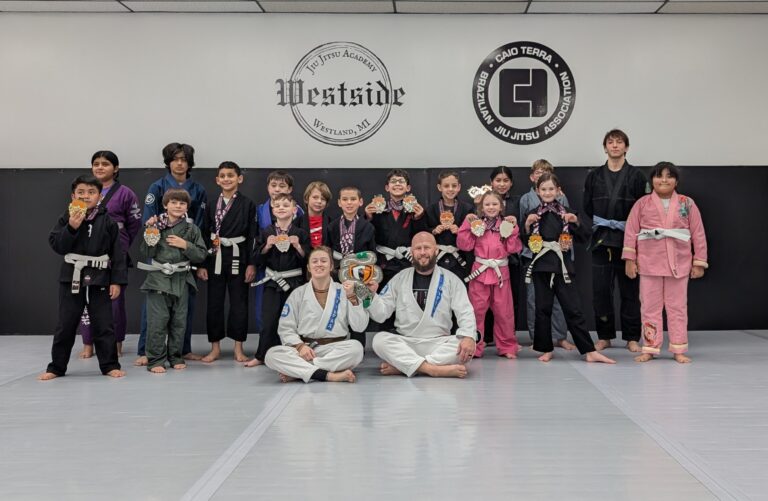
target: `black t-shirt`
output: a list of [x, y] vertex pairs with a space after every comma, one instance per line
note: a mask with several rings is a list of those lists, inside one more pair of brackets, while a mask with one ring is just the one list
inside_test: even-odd
[[415, 271], [412, 286], [414, 297], [422, 310], [423, 311], [425, 309], [426, 301], [432, 277], [432, 272], [428, 275], [423, 275]]

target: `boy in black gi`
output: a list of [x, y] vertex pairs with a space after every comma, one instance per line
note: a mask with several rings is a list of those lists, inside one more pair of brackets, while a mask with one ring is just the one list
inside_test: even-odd
[[65, 256], [59, 274], [59, 321], [53, 338], [51, 362], [44, 373], [38, 376], [38, 380], [48, 380], [65, 375], [80, 318], [87, 304], [89, 311], [96, 355], [102, 374], [112, 377], [123, 377], [126, 373], [120, 369], [113, 323], [111, 301], [119, 296], [121, 285], [127, 284], [127, 271], [125, 253], [119, 243], [119, 227], [108, 215], [104, 207], [97, 207], [101, 197], [102, 184], [90, 174], [77, 177], [72, 184], [71, 202], [69, 211], [61, 216], [49, 236], [49, 243], [55, 252]]
[[290, 194], [282, 193], [271, 198], [271, 211], [275, 218], [275, 223], [263, 229], [255, 245], [253, 261], [257, 267], [265, 267], [265, 277], [255, 284], [264, 284], [261, 315], [262, 325], [259, 338], [259, 343], [254, 359], [246, 363], [247, 367], [262, 365], [267, 352], [270, 348], [281, 344], [277, 331], [279, 318], [288, 296], [292, 290], [305, 282], [305, 273], [306, 257], [310, 248], [308, 233], [295, 223], [294, 216], [298, 207]]
[[[249, 284], [255, 279], [256, 271], [252, 255], [255, 238], [258, 233], [255, 204], [237, 190], [243, 181], [242, 171], [236, 163], [225, 161], [218, 167], [216, 183], [222, 190], [216, 202], [207, 206], [205, 215], [203, 236], [210, 253], [204, 265], [197, 270], [197, 277], [208, 282], [207, 307], [207, 332], [212, 351], [201, 360], [209, 364], [220, 357], [220, 341], [226, 336], [235, 340], [234, 359], [238, 362], [246, 362], [250, 359], [244, 354], [243, 345], [247, 337]], [[225, 324], [225, 294], [229, 292], [229, 314]]]

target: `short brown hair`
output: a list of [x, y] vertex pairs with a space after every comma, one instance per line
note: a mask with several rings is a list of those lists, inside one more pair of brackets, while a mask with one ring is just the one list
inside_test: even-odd
[[305, 203], [307, 203], [312, 191], [316, 189], [319, 191], [323, 199], [327, 202], [332, 198], [332, 195], [330, 189], [327, 184], [321, 181], [312, 181], [306, 188], [303, 196]]
[[451, 170], [444, 170], [446, 171], [441, 171], [438, 175], [438, 183], [440, 183], [445, 179], [452, 176], [455, 177], [458, 182], [460, 182], [460, 176], [458, 172], [459, 171]]
[[532, 173], [538, 170], [545, 172], [553, 172], [554, 168], [552, 164], [548, 161], [544, 159], [537, 159], [533, 164], [531, 170]]
[[272, 204], [273, 203], [282, 200], [287, 200], [291, 203], [295, 205], [296, 204], [295, 200], [290, 193], [280, 193], [276, 195], [271, 199]]
[[605, 134], [603, 141], [603, 147], [605, 147], [607, 143], [608, 139], [612, 138], [619, 139], [623, 141], [628, 148], [630, 144], [627, 134], [623, 131], [619, 129], [612, 129]]
[[359, 188], [352, 186], [345, 186], [338, 190], [338, 198], [341, 198], [341, 195], [343, 191], [353, 191], [357, 193], [358, 198], [362, 199], [363, 197], [361, 190]]
[[286, 183], [292, 189], [294, 184], [294, 179], [288, 172], [281, 170], [276, 170], [269, 173], [267, 179], [267, 185], [273, 181], [282, 181]]
[[189, 194], [186, 190], [179, 188], [171, 188], [164, 193], [162, 200], [162, 204], [165, 208], [171, 200], [182, 201], [186, 203], [188, 207], [191, 205], [191, 198]]

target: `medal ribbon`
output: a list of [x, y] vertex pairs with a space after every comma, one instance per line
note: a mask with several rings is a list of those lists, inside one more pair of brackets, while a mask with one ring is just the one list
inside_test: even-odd
[[341, 254], [345, 256], [353, 252], [354, 246], [354, 236], [358, 215], [353, 219], [348, 228], [345, 228], [346, 219], [342, 216], [340, 223], [340, 244]]

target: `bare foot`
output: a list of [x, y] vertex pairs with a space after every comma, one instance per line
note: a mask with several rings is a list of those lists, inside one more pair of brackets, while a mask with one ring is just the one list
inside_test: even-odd
[[37, 377], [38, 380], [43, 381], [54, 379], [58, 377], [56, 374], [50, 372], [46, 372], [41, 374]]
[[220, 355], [220, 350], [217, 348], [211, 350], [206, 356], [202, 357], [201, 361], [205, 363], [211, 363], [218, 359]]
[[566, 339], [562, 339], [555, 342], [555, 345], [568, 351], [576, 350], [576, 346], [572, 343], [570, 342]]
[[298, 381], [298, 379], [293, 377], [291, 377], [281, 373], [279, 373], [279, 377], [281, 382], [283, 383], [287, 383], [291, 382]]
[[652, 354], [648, 353], [644, 353], [634, 358], [635, 362], [647, 362], [653, 359], [654, 357]]
[[166, 371], [165, 367], [161, 366], [157, 366], [150, 369], [148, 370], [153, 373], [158, 374], [166, 373]]
[[502, 356], [506, 357], [508, 359], [517, 359], [517, 354], [515, 353], [507, 353]]
[[140, 356], [134, 361], [133, 365], [136, 366], [147, 366], [148, 364], [148, 358], [145, 356]]
[[178, 363], [180, 364], [175, 364], [171, 367], [176, 370], [183, 370], [187, 368], [187, 365], [184, 363]]
[[610, 340], [607, 340], [599, 339], [595, 345], [595, 349], [598, 351], [608, 348], [612, 346]]
[[679, 363], [684, 364], [691, 363], [691, 358], [688, 357], [683, 354], [674, 354], [674, 359]]
[[616, 362], [615, 360], [611, 359], [597, 351], [593, 351], [586, 354], [586, 361], [590, 363], [594, 363], [596, 362], [610, 364], [615, 364]]
[[114, 378], [120, 378], [125, 376], [126, 372], [122, 370], [118, 369], [113, 369], [106, 374], [104, 375]]
[[432, 377], [442, 377], [465, 378], [468, 372], [465, 366], [460, 364], [440, 366], [431, 364], [424, 362], [419, 368], [419, 372], [423, 372]]
[[200, 355], [191, 352], [182, 356], [184, 360], [194, 361], [198, 361], [202, 360], [203, 357]]
[[254, 367], [259, 366], [264, 364], [264, 362], [255, 358], [243, 364], [246, 367]]
[[234, 358], [236, 362], [242, 363], [250, 361], [250, 358], [246, 356], [243, 350], [243, 341], [235, 341]]
[[383, 361], [380, 366], [380, 373], [385, 376], [394, 375], [403, 375], [403, 373], [395, 367]]
[[338, 372], [330, 372], [327, 374], [326, 381], [331, 382], [345, 382], [354, 383], [356, 380], [356, 376], [350, 369]]
[[92, 358], [94, 354], [94, 352], [93, 345], [84, 344], [82, 350], [79, 354], [79, 358], [81, 359], [85, 359]]
[[627, 342], [626, 346], [629, 352], [637, 353], [641, 352], [641, 348], [640, 344], [636, 341], [632, 340]]
[[538, 358], [539, 361], [547, 363], [548, 362], [552, 360], [553, 356], [553, 352], [548, 352], [544, 353], [540, 356]]

